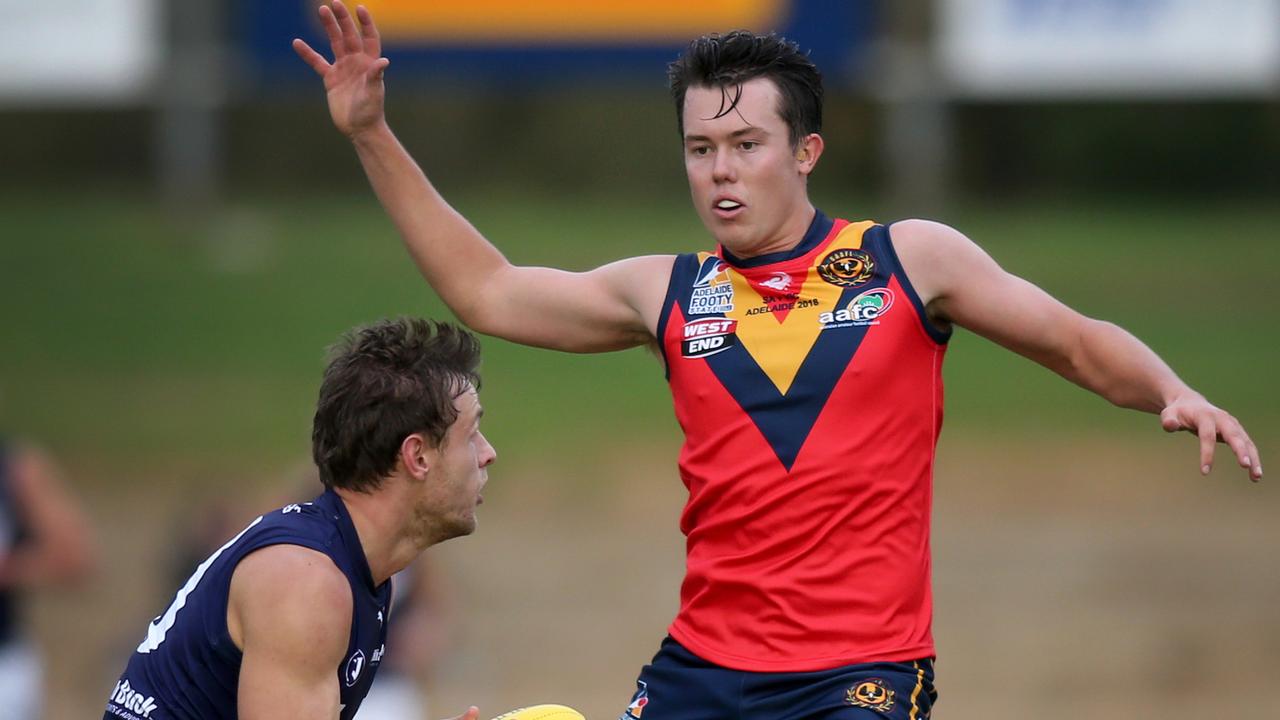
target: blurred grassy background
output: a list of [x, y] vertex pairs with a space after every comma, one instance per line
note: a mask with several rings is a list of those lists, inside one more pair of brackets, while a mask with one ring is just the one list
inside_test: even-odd
[[[85, 593], [37, 595], [31, 609], [50, 660], [50, 717], [78, 717], [96, 709], [137, 635], [171, 592], [170, 553], [177, 531], [214, 496], [255, 504], [292, 476], [309, 449], [310, 415], [327, 344], [352, 325], [393, 314], [449, 315], [418, 275], [371, 195], [244, 195], [213, 214], [174, 215], [129, 192], [86, 194], [71, 208], [57, 193], [16, 193], [0, 199], [8, 241], [1, 243], [0, 424], [43, 441], [60, 456], [97, 522], [105, 569]], [[946, 367], [948, 423], [940, 445], [937, 521], [940, 681], [948, 717], [1017, 717], [1047, 705], [1046, 718], [1142, 706], [1132, 698], [1157, 691], [1175, 711], [1210, 687], [1229, 687], [1243, 705], [1267, 708], [1258, 674], [1212, 672], [1226, 651], [1260, 670], [1280, 660], [1280, 575], [1267, 557], [1277, 537], [1271, 486], [1252, 487], [1224, 461], [1205, 485], [1195, 471], [1194, 442], [1165, 440], [1153, 417], [1119, 410], [984, 340], [958, 332]], [[459, 620], [463, 642], [442, 668], [436, 684], [438, 716], [472, 701], [491, 711], [537, 701], [569, 702], [596, 718], [615, 715], [675, 609], [683, 554], [676, 522], [683, 494], [673, 465], [679, 437], [658, 363], [642, 349], [602, 356], [563, 355], [485, 339], [486, 432], [500, 451], [478, 536], [438, 549], [464, 609]], [[1271, 271], [1280, 259], [1273, 237], [1280, 209], [1266, 202], [1072, 199], [958, 203], [944, 218], [967, 232], [1003, 264], [1088, 314], [1116, 321], [1150, 343], [1192, 384], [1245, 421], [1264, 454], [1276, 446], [1280, 356], [1272, 315], [1280, 304]], [[453, 192], [452, 201], [517, 262], [584, 268], [639, 252], [673, 252], [704, 247], [704, 235], [684, 197], [532, 192]], [[819, 192], [817, 202], [832, 213], [893, 219], [873, 197]], [[1010, 668], [1007, 684], [990, 675], [992, 666], [1044, 652], [1055, 660]], [[1082, 637], [1105, 626], [1111, 655], [1100, 661]], [[1197, 620], [1229, 613], [1230, 643]], [[1146, 670], [1116, 681], [1132, 664]]]
[[[67, 209], [62, 199], [47, 196], [0, 199], [7, 234], [26, 241], [0, 243], [0, 304], [7, 352], [0, 354], [0, 408], [7, 425], [44, 439], [71, 462], [123, 472], [142, 464], [233, 473], [286, 463], [306, 452], [311, 409], [326, 345], [354, 324], [405, 312], [441, 318], [450, 314], [419, 277], [377, 204], [369, 197], [248, 198], [203, 221], [161, 214], [140, 198], [101, 196]], [[1270, 276], [1280, 257], [1274, 238], [1280, 208], [1261, 203], [1077, 202], [960, 206], [947, 219], [982, 244], [997, 260], [1087, 314], [1115, 321], [1147, 341], [1194, 386], [1247, 421], [1261, 443], [1280, 425], [1275, 374], [1280, 358], [1273, 317], [1279, 295]], [[665, 389], [656, 362], [641, 349], [613, 357], [563, 356], [489, 339], [485, 345], [487, 423], [498, 447], [515, 457], [558, 455], [627, 438], [674, 432]], [[471, 193], [454, 200], [515, 262], [585, 268], [632, 254], [700, 249], [705, 241], [693, 213], [679, 199], [578, 198]], [[1105, 412], [1100, 401], [983, 340], [959, 332], [946, 368], [950, 432], [1067, 433], [1149, 430], [1150, 420], [1133, 413]], [[863, 216], [877, 205], [861, 198], [819, 197], [828, 211]]]

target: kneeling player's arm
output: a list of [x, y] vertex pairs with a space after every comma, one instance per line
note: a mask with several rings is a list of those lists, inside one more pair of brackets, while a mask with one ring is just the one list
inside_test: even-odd
[[238, 716], [241, 720], [338, 719], [340, 706], [337, 671], [349, 642], [352, 609], [351, 589], [344, 575], [325, 554], [298, 546], [276, 544], [253, 553], [240, 562], [232, 578], [228, 610], [228, 626], [233, 640], [243, 652], [238, 691]]

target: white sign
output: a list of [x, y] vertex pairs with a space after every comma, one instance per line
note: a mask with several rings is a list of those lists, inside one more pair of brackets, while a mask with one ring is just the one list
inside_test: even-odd
[[0, 104], [10, 105], [54, 102], [84, 104], [137, 99], [149, 88], [158, 69], [161, 53], [159, 0], [0, 0], [0, 17], [4, 29], [0, 47]]
[[942, 72], [957, 94], [975, 96], [1159, 96], [1268, 95], [1280, 91], [1280, 0], [936, 0], [941, 31], [937, 50]]

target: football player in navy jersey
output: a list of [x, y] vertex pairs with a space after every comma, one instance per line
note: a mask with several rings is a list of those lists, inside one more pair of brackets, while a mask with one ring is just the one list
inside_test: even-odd
[[[354, 717], [386, 651], [387, 626], [394, 614], [389, 579], [432, 544], [474, 532], [482, 490], [496, 453], [478, 427], [483, 412], [477, 395], [479, 346], [474, 336], [454, 326], [415, 319], [382, 321], [350, 332], [336, 348], [321, 385], [312, 436], [313, 456], [326, 491], [311, 502], [289, 505], [261, 516], [202, 562], [147, 632], [109, 696], [104, 718], [111, 720], [238, 720]], [[473, 706], [454, 720], [475, 720], [479, 711]]]

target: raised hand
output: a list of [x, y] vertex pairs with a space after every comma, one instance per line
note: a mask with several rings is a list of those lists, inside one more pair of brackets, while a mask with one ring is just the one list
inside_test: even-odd
[[381, 56], [381, 41], [371, 15], [365, 7], [358, 5], [354, 19], [341, 0], [334, 0], [331, 7], [322, 5], [319, 9], [321, 21], [328, 37], [335, 60], [331, 63], [301, 39], [294, 39], [292, 45], [296, 53], [323, 79], [332, 120], [339, 131], [353, 139], [363, 131], [377, 127], [384, 122], [384, 92], [383, 73], [391, 61]]
[[1169, 432], [1184, 430], [1198, 435], [1200, 442], [1200, 465], [1202, 474], [1207, 474], [1212, 466], [1216, 445], [1219, 441], [1227, 444], [1234, 453], [1239, 465], [1249, 471], [1250, 479], [1256, 482], [1262, 478], [1262, 466], [1257, 448], [1237, 419], [1228, 413], [1211, 404], [1202, 397], [1197, 395], [1178, 399], [1168, 405], [1161, 413], [1162, 428]]

